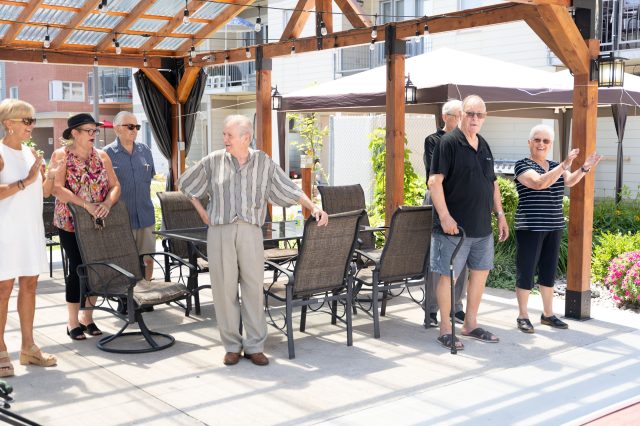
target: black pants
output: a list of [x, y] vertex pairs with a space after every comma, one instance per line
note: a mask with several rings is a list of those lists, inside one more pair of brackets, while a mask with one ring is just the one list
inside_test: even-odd
[[59, 236], [62, 247], [69, 262], [69, 266], [65, 278], [65, 294], [67, 303], [80, 303], [80, 284], [79, 277], [77, 273], [77, 268], [82, 262], [80, 253], [76, 238], [75, 233], [59, 229]]
[[538, 279], [538, 284], [549, 287], [553, 287], [559, 258], [559, 253], [562, 234], [563, 230], [545, 231], [515, 230], [516, 238], [517, 250], [516, 259], [516, 287], [521, 289], [530, 290], [534, 287], [534, 277], [537, 271]]

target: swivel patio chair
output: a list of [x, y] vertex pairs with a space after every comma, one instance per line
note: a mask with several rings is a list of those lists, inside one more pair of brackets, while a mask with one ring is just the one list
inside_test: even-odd
[[[157, 192], [161, 207], [164, 229], [168, 230], [205, 227], [197, 211], [187, 196], [180, 192]], [[206, 244], [195, 244], [177, 240], [164, 238], [162, 244], [165, 252], [172, 253], [183, 259], [189, 259], [189, 248], [195, 255], [195, 259], [191, 260], [199, 273], [207, 273], [209, 269]], [[168, 257], [165, 261], [165, 281], [170, 281], [171, 272], [178, 268], [180, 281], [184, 282], [184, 275], [179, 263], [172, 262]], [[191, 289], [195, 313], [200, 315], [199, 290], [212, 287], [209, 285], [197, 286]], [[208, 203], [208, 199], [202, 199], [200, 203], [206, 208]], [[189, 316], [189, 309], [185, 309], [185, 314]]]
[[[358, 227], [362, 217], [363, 210], [329, 215], [329, 222], [327, 226], [318, 227], [314, 216], [305, 221], [303, 237], [294, 269], [289, 269], [279, 264], [267, 261], [270, 266], [281, 273], [277, 281], [265, 284], [265, 305], [268, 322], [285, 333], [287, 337], [289, 358], [295, 358], [292, 318], [294, 308], [301, 306], [300, 332], [305, 332], [307, 308], [320, 305], [319, 310], [326, 304], [329, 308], [332, 324], [336, 324], [338, 319], [346, 324], [347, 345], [352, 346], [352, 307], [353, 271], [352, 258], [358, 232]], [[282, 310], [282, 303], [284, 303], [284, 322], [281, 326], [276, 320], [276, 309]], [[338, 302], [345, 305], [343, 315], [338, 316]], [[279, 302], [278, 306], [271, 305]]]
[[[384, 247], [380, 250], [356, 250], [359, 254], [372, 262], [372, 266], [359, 269], [355, 277], [356, 285], [355, 293], [358, 304], [362, 309], [371, 313], [374, 321], [374, 338], [380, 338], [379, 316], [385, 316], [387, 301], [391, 295], [391, 289], [407, 289], [412, 300], [420, 305], [425, 312], [425, 322], [428, 323], [428, 313], [425, 308], [426, 298], [424, 287], [428, 271], [430, 242], [432, 226], [432, 206], [415, 207], [401, 206], [393, 214], [387, 238]], [[371, 295], [368, 300], [363, 297], [364, 290], [371, 290]], [[420, 287], [418, 291], [419, 295], [411, 292], [411, 287]], [[365, 308], [364, 304], [365, 299], [371, 304]], [[380, 292], [382, 296], [380, 302]]]
[[54, 212], [55, 206], [55, 201], [52, 197], [44, 199], [43, 204], [43, 219], [45, 234], [45, 243], [49, 250], [49, 257], [50, 277], [52, 277], [53, 265], [53, 246], [59, 246], [61, 254], [62, 263], [64, 276], [66, 277], [67, 273], [67, 265], [64, 251], [59, 241], [54, 240], [54, 237], [58, 236], [58, 228], [53, 225]]
[[[161, 350], [173, 345], [175, 339], [167, 334], [149, 331], [141, 314], [156, 305], [185, 299], [189, 293], [184, 284], [167, 282], [156, 280], [149, 281], [143, 280], [144, 274], [143, 256], [138, 251], [132, 233], [127, 210], [124, 203], [117, 203], [111, 209], [110, 213], [100, 225], [86, 210], [73, 205], [69, 205], [74, 219], [76, 237], [83, 262], [78, 268], [80, 283], [81, 309], [91, 309], [109, 312], [125, 322], [123, 326], [116, 334], [101, 338], [97, 345], [99, 349], [109, 352], [124, 353], [141, 353]], [[144, 347], [128, 348], [110, 343], [121, 340], [122, 336], [142, 335]], [[190, 274], [195, 274], [196, 268], [171, 253], [144, 253], [150, 256], [162, 267], [162, 263], [156, 260], [157, 256], [171, 257], [175, 262], [179, 262], [189, 269]], [[138, 324], [140, 331], [135, 332], [124, 332], [130, 324]], [[94, 296], [98, 298], [95, 305], [89, 305], [87, 298]]]

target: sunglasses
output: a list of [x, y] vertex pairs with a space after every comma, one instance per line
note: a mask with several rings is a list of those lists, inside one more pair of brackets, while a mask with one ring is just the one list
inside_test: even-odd
[[133, 131], [135, 128], [135, 130], [139, 130], [141, 129], [141, 125], [139, 124], [123, 124], [118, 126], [122, 127], [126, 127], [128, 130]]
[[479, 119], [483, 119], [487, 116], [486, 112], [480, 112], [466, 111], [464, 112], [468, 118], [472, 118], [475, 116]]
[[547, 145], [551, 144], [552, 141], [549, 139], [548, 139], [535, 138], [531, 140], [535, 143], [539, 143], [541, 142]]
[[101, 134], [99, 129], [89, 129], [77, 128], [74, 130], [88, 132], [86, 133], [90, 136], [97, 135]]
[[35, 125], [37, 120], [36, 118], [16, 118], [14, 119], [10, 119], [10, 121], [18, 122], [22, 122], [25, 126]]
[[94, 218], [93, 223], [94, 221], [94, 229], [98, 230], [102, 230], [106, 225], [104, 218]]

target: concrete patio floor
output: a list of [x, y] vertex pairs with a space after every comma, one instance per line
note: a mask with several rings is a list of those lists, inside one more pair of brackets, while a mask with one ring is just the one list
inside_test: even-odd
[[[18, 365], [20, 336], [14, 289], [5, 337], [17, 375], [6, 380], [14, 387], [12, 411], [44, 425], [92, 424], [97, 425], [159, 424], [164, 425], [232, 425], [239, 424], [281, 425], [329, 423], [342, 425], [367, 424], [529, 425], [581, 424], [640, 399], [640, 314], [594, 306], [591, 321], [569, 321], [570, 330], [557, 330], [539, 325], [540, 297], [532, 297], [530, 314], [537, 332], [530, 336], [515, 329], [516, 305], [514, 292], [487, 289], [479, 321], [501, 338], [500, 344], [484, 344], [464, 337], [465, 350], [453, 356], [436, 342], [437, 330], [422, 328], [422, 310], [403, 295], [393, 300], [381, 325], [382, 338], [374, 340], [371, 318], [363, 312], [354, 317], [354, 346], [347, 347], [344, 325], [330, 326], [328, 314], [314, 313], [309, 316], [306, 333], [295, 332], [296, 359], [288, 360], [286, 338], [271, 326], [265, 350], [272, 364], [260, 368], [243, 359], [234, 367], [223, 366], [224, 349], [220, 346], [210, 290], [202, 290], [203, 310], [200, 316], [185, 317], [180, 307], [164, 305], [143, 315], [151, 329], [172, 334], [177, 340], [173, 347], [156, 353], [132, 355], [113, 354], [97, 350], [95, 338], [73, 343], [65, 334], [66, 314], [62, 273], [59, 268], [52, 279], [43, 276], [39, 284], [35, 331], [38, 345], [58, 357], [58, 366], [47, 369]], [[108, 334], [117, 331], [121, 323], [105, 314], [96, 314], [97, 322]], [[562, 300], [557, 300], [556, 311], [565, 312]], [[200, 275], [201, 282], [208, 281], [208, 275]]]

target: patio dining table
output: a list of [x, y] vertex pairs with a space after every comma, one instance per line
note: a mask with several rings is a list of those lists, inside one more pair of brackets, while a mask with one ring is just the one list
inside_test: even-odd
[[[155, 231], [154, 233], [168, 239], [174, 239], [184, 241], [188, 243], [189, 263], [196, 265], [198, 254], [197, 244], [207, 244], [207, 233], [208, 227], [204, 226], [203, 227], [178, 229]], [[290, 221], [280, 221], [278, 222], [266, 222], [262, 227], [263, 236], [264, 242], [275, 242], [292, 240], [296, 240], [300, 241], [303, 235], [304, 227], [304, 222]], [[194, 310], [196, 315], [200, 315], [199, 291], [204, 288], [210, 288], [210, 285], [198, 286], [198, 279], [196, 273], [193, 278], [187, 278], [187, 288], [193, 297], [194, 303]], [[189, 315], [190, 303], [187, 308], [187, 316]]]

